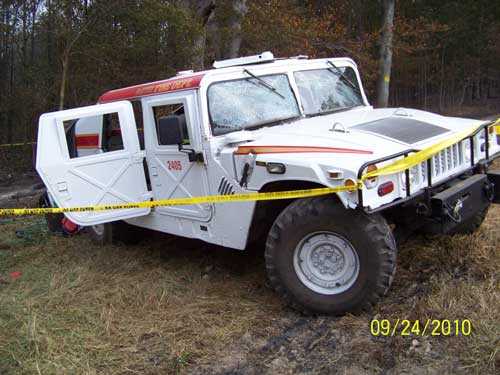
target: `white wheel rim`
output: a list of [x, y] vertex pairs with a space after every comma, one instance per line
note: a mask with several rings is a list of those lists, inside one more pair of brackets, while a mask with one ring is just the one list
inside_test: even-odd
[[99, 225], [94, 225], [91, 227], [93, 231], [94, 231], [96, 235], [101, 236], [104, 234], [104, 224], [97, 224]]
[[331, 295], [342, 293], [351, 287], [355, 282], [359, 274], [359, 258], [351, 243], [343, 237], [333, 232], [325, 231], [310, 234], [303, 238], [296, 247], [294, 251], [294, 268], [297, 275], [301, 282], [307, 287], [313, 291], [320, 294]]

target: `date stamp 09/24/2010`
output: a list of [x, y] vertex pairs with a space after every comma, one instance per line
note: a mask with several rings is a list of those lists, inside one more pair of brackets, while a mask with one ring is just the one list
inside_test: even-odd
[[370, 331], [371, 335], [376, 337], [381, 336], [460, 336], [471, 336], [473, 329], [472, 322], [468, 319], [431, 319], [419, 320], [397, 319], [393, 320], [385, 319], [373, 319], [370, 323]]

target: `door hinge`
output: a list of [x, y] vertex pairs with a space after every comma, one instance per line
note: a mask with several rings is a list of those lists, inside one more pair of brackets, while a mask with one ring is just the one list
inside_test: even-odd
[[138, 163], [142, 163], [145, 157], [146, 156], [144, 151], [143, 151], [136, 153], [132, 155], [132, 158], [133, 162]]
[[151, 191], [149, 191], [145, 193], [142, 196], [142, 200], [144, 201], [148, 201], [153, 198], [153, 192]]

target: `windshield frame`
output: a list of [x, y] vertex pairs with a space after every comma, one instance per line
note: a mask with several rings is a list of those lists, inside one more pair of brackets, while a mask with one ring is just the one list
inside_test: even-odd
[[216, 84], [237, 81], [245, 81], [256, 80], [253, 77], [248, 75], [243, 71], [243, 76], [224, 80], [218, 80], [210, 83], [206, 89], [206, 99], [209, 124], [209, 128], [212, 136], [223, 136], [234, 132], [248, 130], [255, 130], [262, 127], [269, 126], [273, 126], [304, 117], [301, 103], [295, 85], [295, 81], [290, 79], [294, 77], [289, 74], [294, 71], [284, 70], [283, 71], [260, 74], [251, 72], [261, 79], [265, 79], [265, 77], [283, 75], [287, 81], [294, 100], [298, 110], [297, 116], [285, 118], [277, 118], [269, 121], [257, 122], [251, 125], [246, 128], [238, 129], [219, 134], [214, 134], [213, 130], [214, 124], [211, 111], [211, 106], [209, 98], [210, 87]]

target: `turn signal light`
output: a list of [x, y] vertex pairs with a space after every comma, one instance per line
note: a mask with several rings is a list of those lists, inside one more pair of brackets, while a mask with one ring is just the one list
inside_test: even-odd
[[[370, 189], [374, 188], [377, 184], [378, 181], [378, 177], [371, 177], [373, 178], [368, 178], [365, 182], [365, 186], [369, 189]], [[373, 164], [371, 165], [369, 165], [366, 169], [366, 173], [374, 172], [378, 170], [377, 166]]]
[[378, 169], [376, 165], [372, 164], [373, 165], [369, 165], [367, 168], [367, 173], [373, 172], [377, 170]]
[[394, 190], [394, 185], [392, 181], [389, 181], [382, 184], [378, 187], [378, 195], [382, 197], [390, 193]]
[[[355, 187], [357, 186], [356, 182], [352, 179], [349, 178], [344, 181], [344, 186], [349, 187]], [[348, 191], [348, 193], [352, 193], [355, 191]]]

